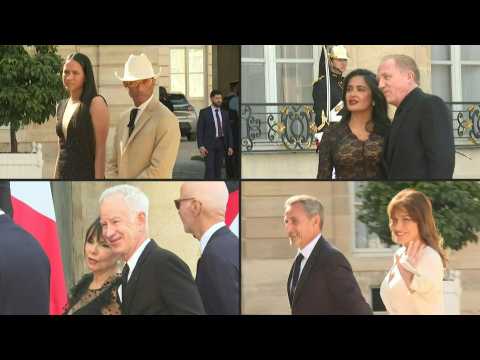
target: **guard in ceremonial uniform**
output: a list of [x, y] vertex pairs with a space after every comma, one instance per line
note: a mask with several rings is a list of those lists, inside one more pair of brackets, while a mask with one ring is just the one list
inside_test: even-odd
[[[314, 102], [315, 122], [316, 126], [319, 126], [322, 122], [322, 112], [327, 118], [329, 112], [338, 105], [341, 100], [342, 102], [343, 86], [344, 79], [343, 74], [346, 70], [348, 58], [346, 48], [342, 45], [332, 47], [328, 55], [329, 59], [330, 79], [330, 109], [327, 109], [327, 81], [325, 73], [324, 64], [322, 66], [322, 58], [320, 62], [319, 78], [313, 85], [313, 89], [312, 94]], [[337, 115], [343, 115], [343, 108]]]

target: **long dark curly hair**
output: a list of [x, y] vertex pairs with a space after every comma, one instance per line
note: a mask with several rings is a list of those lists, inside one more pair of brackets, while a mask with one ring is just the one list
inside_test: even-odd
[[384, 95], [378, 86], [378, 82], [374, 73], [366, 69], [356, 69], [349, 73], [344, 80], [344, 84], [342, 97], [344, 104], [344, 115], [342, 118], [341, 123], [348, 123], [351, 117], [351, 113], [347, 107], [346, 96], [348, 84], [353, 77], [360, 76], [364, 79], [372, 94], [372, 100], [375, 104], [372, 111], [372, 118], [374, 126], [373, 132], [384, 137], [386, 136], [391, 126], [391, 123], [388, 117], [388, 107], [386, 99]]

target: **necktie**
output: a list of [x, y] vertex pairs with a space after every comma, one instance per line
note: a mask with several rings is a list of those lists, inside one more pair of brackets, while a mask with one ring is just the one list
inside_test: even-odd
[[215, 116], [216, 114], [215, 120], [217, 125], [218, 133], [218, 137], [223, 137], [223, 131], [221, 123], [219, 116], [219, 109], [215, 109]]
[[123, 268], [121, 277], [122, 279], [122, 303], [125, 303], [126, 299], [126, 290], [128, 279], [129, 269], [130, 271], [128, 264], [125, 264], [124, 268]]
[[301, 263], [304, 257], [301, 253], [299, 253], [296, 258], [293, 267], [293, 275], [292, 277], [291, 292], [293, 298], [299, 278], [300, 275]]
[[138, 108], [133, 108], [130, 113], [130, 119], [128, 125], [127, 125], [129, 129], [129, 138], [131, 134], [132, 133], [135, 126], [135, 122], [136, 116], [139, 110]]

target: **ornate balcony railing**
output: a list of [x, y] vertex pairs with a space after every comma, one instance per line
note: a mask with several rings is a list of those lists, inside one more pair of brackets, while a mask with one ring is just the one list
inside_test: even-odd
[[453, 124], [455, 143], [457, 147], [469, 147], [476, 146], [480, 147], [480, 103], [468, 102], [451, 102], [446, 104], [452, 112], [453, 118]]
[[312, 104], [304, 103], [263, 103], [259, 104], [242, 104], [241, 108], [242, 124], [242, 151], [314, 151], [313, 147], [315, 142], [314, 135], [316, 133], [315, 120], [315, 116]]
[[[242, 151], [247, 152], [284, 151], [288, 152], [305, 151], [315, 151], [315, 140], [314, 136], [317, 131], [314, 120], [315, 116], [312, 103], [245, 103], [241, 105], [242, 129]], [[480, 104], [471, 102], [451, 102], [446, 104], [451, 109], [455, 143], [456, 147], [480, 147]]]

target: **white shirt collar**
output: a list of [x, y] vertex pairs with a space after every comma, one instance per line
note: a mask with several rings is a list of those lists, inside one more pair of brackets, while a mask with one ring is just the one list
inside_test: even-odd
[[128, 281], [130, 278], [138, 261], [139, 258], [143, 252], [143, 251], [148, 244], [151, 240], [152, 239], [148, 238], [140, 245], [127, 262], [127, 263], [129, 267]]
[[304, 259], [302, 261], [302, 265], [304, 265], [308, 259], [312, 252], [314, 248], [321, 236], [321, 233], [320, 233], [301, 250], [299, 248], [297, 255], [301, 252], [304, 257]]
[[139, 109], [137, 113], [136, 120], [135, 118], [135, 123], [136, 123], [138, 119], [139, 119], [141, 115], [152, 100], [155, 94], [153, 93], [151, 97], [139, 106], [137, 107], [132, 107], [133, 110], [133, 108], [137, 108]]
[[0, 215], [4, 215], [5, 213], [1, 208], [0, 211]]
[[212, 235], [219, 229], [227, 225], [222, 221], [211, 226], [202, 236], [200, 240], [201, 252], [203, 255], [203, 252], [209, 241]]

